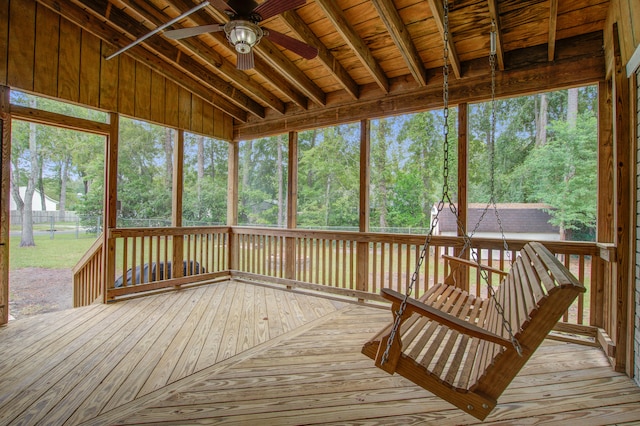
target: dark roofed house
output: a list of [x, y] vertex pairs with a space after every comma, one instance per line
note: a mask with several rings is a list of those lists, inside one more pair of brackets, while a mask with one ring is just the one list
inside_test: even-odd
[[[548, 240], [555, 241], [560, 240], [560, 229], [550, 223], [551, 216], [548, 212], [551, 206], [540, 203], [506, 203], [497, 205], [497, 210], [506, 238], [529, 240]], [[490, 206], [474, 235], [478, 237], [493, 238], [501, 238], [500, 227], [493, 206]], [[457, 220], [447, 204], [446, 204], [439, 216], [438, 225], [434, 233], [435, 235], [452, 236], [457, 235]], [[467, 233], [471, 233], [474, 229], [487, 205], [472, 203], [468, 205], [468, 226]], [[436, 205], [432, 210], [432, 218], [436, 211]]]

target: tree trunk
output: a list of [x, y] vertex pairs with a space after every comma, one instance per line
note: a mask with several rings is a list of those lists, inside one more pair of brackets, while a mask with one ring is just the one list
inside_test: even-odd
[[20, 247], [24, 247], [35, 246], [35, 243], [33, 233], [33, 218], [32, 213], [33, 197], [35, 190], [36, 179], [39, 170], [37, 146], [37, 142], [36, 125], [32, 123], [29, 126], [29, 144], [30, 166], [30, 172], [23, 202], [22, 219], [22, 227]]
[[172, 138], [173, 130], [169, 128], [166, 128], [165, 131], [164, 145], [165, 159], [165, 184], [166, 188], [172, 190], [173, 182], [173, 149]]
[[573, 88], [568, 90], [568, 99], [567, 116], [567, 120], [568, 124], [571, 129], [575, 129], [577, 124], [578, 108], [578, 88]]
[[548, 108], [548, 99], [546, 93], [542, 93], [540, 96], [540, 106], [539, 113], [536, 120], [536, 137], [535, 146], [542, 146], [546, 145], [547, 139]]
[[198, 219], [201, 219], [203, 215], [202, 210], [202, 187], [204, 178], [205, 170], [205, 163], [204, 156], [205, 158], [204, 147], [204, 136], [197, 136], [197, 180], [196, 184], [197, 198], [197, 209]]
[[71, 165], [71, 156], [66, 156], [62, 162], [61, 175], [60, 189], [59, 212], [59, 220], [64, 221], [66, 212], [67, 185], [69, 176], [69, 169]]

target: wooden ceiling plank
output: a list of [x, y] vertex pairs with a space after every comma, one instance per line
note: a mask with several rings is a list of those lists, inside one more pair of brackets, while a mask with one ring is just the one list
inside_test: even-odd
[[[243, 122], [247, 122], [247, 112], [228, 101], [224, 98], [166, 62], [162, 60], [142, 46], [138, 45], [129, 50], [128, 54], [188, 90], [196, 94], [233, 117]], [[91, 13], [67, 0], [36, 0], [41, 4], [60, 14], [80, 27], [117, 47], [127, 45], [131, 40], [108, 25]]]
[[358, 85], [339, 62], [295, 11], [286, 11], [281, 16], [285, 23], [300, 37], [307, 43], [318, 48], [318, 58], [325, 67], [337, 81], [356, 101], [359, 97], [359, 87]]
[[[265, 117], [264, 107], [243, 93], [230, 86], [228, 82], [213, 74], [203, 66], [187, 55], [183, 55], [179, 49], [161, 37], [153, 37], [146, 40], [143, 44], [161, 55], [169, 61], [178, 64], [183, 70], [199, 80], [217, 93], [236, 105], [259, 117]], [[90, 11], [114, 26], [119, 30], [131, 36], [135, 39], [147, 34], [149, 30], [135, 18], [118, 8], [112, 7], [107, 19], [105, 12], [109, 4], [108, 0], [71, 0], [81, 7], [87, 7]]]
[[388, 31], [403, 57], [411, 73], [420, 86], [425, 86], [427, 83], [427, 73], [418, 50], [413, 42], [410, 34], [392, 0], [373, 0], [372, 2], [376, 8]]
[[499, 70], [503, 71], [505, 68], [504, 59], [503, 40], [503, 36], [502, 27], [500, 22], [499, 7], [498, 0], [488, 0], [489, 11], [490, 13], [490, 17], [495, 26], [496, 38], [496, 58]]
[[371, 51], [346, 18], [343, 12], [333, 0], [316, 0], [316, 4], [324, 11], [328, 19], [331, 21], [335, 28], [341, 35], [346, 43], [350, 46], [354, 53], [360, 60], [382, 90], [387, 94], [390, 88], [389, 81], [384, 71], [374, 57]]
[[[428, 0], [434, 19], [444, 43], [444, 8], [442, 0]], [[451, 29], [449, 30], [448, 41], [448, 47], [449, 55], [448, 53], [449, 62], [457, 79], [461, 79], [461, 67], [459, 58], [453, 42]]]
[[555, 58], [555, 51], [557, 31], [558, 5], [558, 0], [549, 0], [550, 5], [549, 20], [549, 30], [548, 53], [548, 59], [551, 63]]

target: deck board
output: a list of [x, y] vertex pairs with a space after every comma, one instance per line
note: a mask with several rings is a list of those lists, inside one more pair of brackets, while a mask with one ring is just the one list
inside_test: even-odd
[[[46, 316], [46, 322], [30, 319], [14, 321], [1, 329], [0, 372], [0, 424], [155, 424], [215, 423], [220, 424], [323, 424], [400, 425], [436, 422], [440, 425], [477, 424], [477, 420], [401, 377], [389, 375], [375, 368], [370, 359], [360, 353], [360, 346], [388, 322], [391, 314], [385, 310], [270, 287], [236, 282], [225, 282], [107, 305], [95, 305]], [[640, 390], [628, 376], [612, 371], [604, 354], [595, 348], [547, 339], [513, 381], [486, 422], [490, 424], [565, 424], [573, 420], [585, 425], [609, 423], [632, 423], [640, 421]]]

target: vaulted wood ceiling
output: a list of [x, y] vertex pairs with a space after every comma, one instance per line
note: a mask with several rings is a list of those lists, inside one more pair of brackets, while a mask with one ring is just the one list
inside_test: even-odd
[[[296, 128], [312, 127], [335, 121], [373, 117], [419, 109], [417, 102], [436, 104], [441, 97], [443, 54], [443, 0], [307, 0], [304, 5], [266, 20], [261, 25], [318, 47], [318, 58], [307, 60], [263, 38], [256, 48], [255, 68], [245, 71], [236, 70], [236, 52], [221, 32], [200, 35], [177, 41], [169, 39], [161, 31], [126, 53], [207, 100], [234, 117], [236, 139], [241, 139]], [[460, 83], [459, 98], [480, 99], [487, 93], [473, 93], [479, 81], [487, 81], [491, 24], [495, 22], [497, 33], [497, 64], [503, 83], [522, 86], [523, 93], [545, 85], [540, 81], [528, 85], [521, 82], [559, 75], [556, 85], [582, 84], [597, 74], [578, 71], [602, 62], [602, 32], [610, 0], [449, 0], [450, 18], [449, 58], [454, 89]], [[202, 0], [37, 0], [111, 44], [114, 52], [197, 5]], [[168, 28], [172, 29], [228, 22], [227, 16], [209, 4]], [[527, 76], [513, 77], [518, 70], [527, 70]], [[563, 62], [572, 63], [573, 67], [560, 67]], [[594, 57], [600, 57], [600, 62], [587, 62]]]

